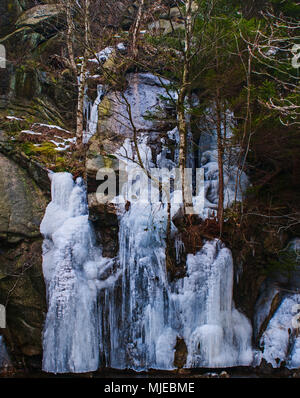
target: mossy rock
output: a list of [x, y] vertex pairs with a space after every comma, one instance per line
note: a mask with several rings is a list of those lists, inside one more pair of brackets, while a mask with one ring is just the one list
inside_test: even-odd
[[112, 108], [110, 99], [107, 97], [105, 97], [101, 102], [98, 107], [98, 117], [100, 124], [102, 118], [109, 117], [112, 115]]
[[43, 194], [32, 180], [28, 177], [27, 173], [11, 160], [0, 153], [0, 237], [10, 242], [18, 242], [26, 237], [31, 238], [36, 238], [40, 236], [39, 227], [47, 203]]

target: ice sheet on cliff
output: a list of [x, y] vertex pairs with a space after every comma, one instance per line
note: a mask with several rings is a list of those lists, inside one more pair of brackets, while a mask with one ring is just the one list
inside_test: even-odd
[[[45, 238], [43, 268], [47, 286], [48, 310], [44, 333], [44, 370], [51, 372], [82, 372], [96, 370], [99, 365], [122, 369], [147, 370], [151, 368], [162, 369], [173, 369], [176, 338], [183, 338], [188, 349], [186, 367], [216, 367], [248, 365], [252, 362], [251, 333], [250, 322], [236, 309], [232, 300], [233, 266], [231, 252], [217, 240], [206, 242], [201, 250], [195, 255], [188, 254], [186, 276], [175, 283], [169, 282], [166, 273], [165, 242], [167, 215], [167, 206], [162, 204], [137, 202], [133, 200], [127, 212], [120, 203], [119, 256], [119, 267], [115, 276], [112, 271], [107, 280], [101, 275], [111, 260], [104, 259], [95, 241], [92, 227], [88, 219], [85, 188], [81, 178], [74, 183], [71, 175], [66, 173], [52, 174], [52, 200], [47, 209], [41, 228]], [[144, 74], [139, 85], [139, 76], [133, 76], [127, 93], [132, 104], [134, 116], [138, 127], [147, 130], [139, 137], [139, 147], [142, 158], [147, 168], [158, 162], [162, 167], [176, 166], [176, 149], [173, 161], [169, 158], [167, 149], [162, 140], [155, 162], [152, 158], [153, 153], [146, 136], [153, 129], [153, 122], [142, 117], [161, 103], [161, 97], [165, 92], [158, 79], [149, 74]], [[212, 145], [202, 155], [203, 160], [207, 198], [215, 207], [217, 184], [216, 163], [213, 158], [215, 149]], [[128, 172], [136, 167], [136, 153], [130, 140], [126, 140], [122, 149], [116, 154], [122, 161]], [[225, 178], [226, 187], [233, 193], [230, 180]], [[170, 134], [178, 141], [178, 132], [175, 128]], [[140, 188], [137, 180], [130, 192]], [[202, 216], [208, 214], [204, 205]], [[203, 203], [201, 198], [199, 212]]]

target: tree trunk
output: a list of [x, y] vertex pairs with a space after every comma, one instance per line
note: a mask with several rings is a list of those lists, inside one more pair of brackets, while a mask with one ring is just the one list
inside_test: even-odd
[[[224, 172], [223, 167], [224, 141], [222, 135], [222, 115], [221, 96], [219, 84], [220, 83], [216, 82], [216, 96], [215, 103], [217, 135], [218, 162], [219, 185], [218, 200], [218, 212], [217, 216], [219, 224], [220, 236], [222, 235], [223, 229], [224, 207]], [[219, 70], [219, 59], [218, 46], [219, 44], [217, 40], [215, 44], [216, 76], [218, 76]]]
[[85, 93], [86, 77], [87, 64], [89, 43], [89, 25], [90, 17], [89, 12], [90, 0], [85, 0], [84, 7], [84, 22], [85, 28], [84, 47], [84, 54], [82, 62], [81, 67], [80, 75], [78, 83], [78, 99], [76, 121], [76, 141], [77, 147], [81, 147], [83, 140], [83, 129], [84, 131], [83, 119], [84, 97]]
[[179, 155], [179, 167], [181, 175], [182, 200], [183, 204], [183, 209], [184, 215], [186, 212], [186, 187], [185, 189], [186, 182], [185, 169], [186, 165], [187, 145], [187, 125], [185, 111], [185, 99], [189, 91], [190, 65], [191, 48], [192, 28], [192, 0], [186, 0], [185, 31], [185, 37], [184, 60], [182, 80], [181, 86], [178, 98], [177, 108], [178, 120], [178, 125], [180, 142]]
[[66, 12], [67, 24], [67, 32], [66, 37], [67, 47], [69, 59], [70, 66], [75, 76], [77, 77], [77, 69], [73, 48], [73, 35], [74, 31], [72, 16], [72, 9], [71, 2], [72, 1], [68, 0], [65, 7]]
[[[185, 172], [186, 160], [187, 128], [186, 124], [184, 104], [179, 104], [178, 109], [178, 123], [180, 143], [179, 152], [179, 166], [181, 177], [182, 200], [183, 207], [184, 213], [185, 214], [186, 203], [185, 198]], [[184, 92], [181, 93], [184, 98], [185, 98]]]
[[222, 119], [221, 112], [220, 95], [220, 91], [217, 87], [216, 96], [216, 112], [217, 136], [218, 158], [218, 163], [219, 181], [218, 204], [218, 213], [217, 217], [218, 217], [220, 231], [220, 235], [222, 235], [223, 228], [224, 208], [224, 180], [223, 159], [224, 149], [222, 133]]
[[143, 11], [145, 0], [140, 0], [140, 2], [137, 16], [133, 32], [132, 45], [133, 58], [136, 59], [138, 55], [138, 51], [137, 42], [138, 36], [140, 29], [143, 12]]
[[[81, 146], [81, 145], [83, 141], [83, 132], [84, 128], [83, 121], [84, 96], [85, 87], [86, 81], [85, 72], [86, 74], [86, 64], [84, 60], [82, 62], [80, 76], [79, 78], [78, 91], [77, 111], [76, 118], [76, 140], [77, 146]], [[85, 55], [84, 58], [85, 60]]]

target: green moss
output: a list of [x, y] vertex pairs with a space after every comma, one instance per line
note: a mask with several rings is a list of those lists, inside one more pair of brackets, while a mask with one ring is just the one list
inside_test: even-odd
[[99, 152], [94, 150], [89, 150], [87, 157], [88, 159], [92, 159], [97, 157], [99, 154]]
[[[13, 137], [17, 137], [17, 136], [21, 130], [29, 128], [29, 124], [24, 120], [8, 119], [5, 117], [6, 115], [1, 119], [0, 120], [0, 129], [4, 131], [6, 136], [11, 138]], [[15, 116], [13, 115], [8, 115], [11, 116]]]
[[104, 118], [102, 117], [107, 117], [111, 116], [111, 103], [110, 101], [106, 96], [101, 103], [100, 103], [98, 107], [98, 111], [99, 119]]
[[56, 158], [56, 163], [55, 170], [53, 171], [58, 172], [65, 172], [70, 171], [70, 167], [66, 158], [60, 156]]
[[104, 164], [105, 168], [112, 168], [113, 160], [110, 158], [106, 156], [103, 156]]
[[35, 154], [34, 150], [35, 148], [33, 144], [28, 142], [21, 144], [21, 149], [26, 155], [30, 157], [31, 156]]
[[53, 157], [56, 155], [56, 151], [55, 150], [56, 146], [53, 143], [47, 142], [44, 143], [40, 145], [42, 146], [34, 147], [34, 152], [35, 152], [39, 153], [48, 157]]
[[48, 168], [52, 169], [54, 171], [58, 172], [65, 171], [69, 171], [70, 169], [67, 156], [57, 152], [56, 147], [53, 143], [49, 142], [45, 142], [38, 146], [36, 146], [30, 142], [26, 142], [21, 144], [21, 151], [27, 156], [34, 159], [43, 164]]

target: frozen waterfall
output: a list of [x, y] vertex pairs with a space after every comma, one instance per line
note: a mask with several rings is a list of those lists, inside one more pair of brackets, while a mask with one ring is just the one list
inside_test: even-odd
[[120, 369], [129, 368], [136, 370], [159, 369], [174, 369], [174, 356], [177, 337], [185, 340], [188, 351], [186, 367], [226, 367], [251, 364], [252, 360], [251, 338], [252, 332], [251, 324], [244, 315], [235, 309], [232, 299], [233, 267], [231, 252], [217, 240], [208, 243], [195, 255], [188, 255], [187, 264], [187, 275], [184, 279], [173, 284], [169, 284], [166, 277], [164, 245], [159, 224], [153, 222], [153, 217], [144, 209], [137, 217], [136, 208], [126, 214], [121, 222], [120, 260], [122, 265], [122, 284], [119, 288], [119, 301], [115, 299], [117, 295], [116, 287], [112, 287], [106, 292], [101, 309], [103, 322], [102, 329], [106, 335], [104, 347], [106, 366]]
[[52, 201], [48, 206], [41, 227], [41, 232], [44, 236], [43, 253], [43, 270], [47, 288], [48, 311], [44, 328], [43, 346], [44, 350], [43, 361], [43, 370], [54, 373], [71, 372], [75, 373], [96, 370], [99, 366], [99, 328], [97, 296], [97, 280], [98, 271], [105, 261], [101, 256], [101, 250], [95, 246], [95, 238], [89, 222], [85, 188], [83, 181], [80, 177], [74, 182], [71, 174], [65, 173], [50, 174], [52, 182]]
[[[187, 351], [184, 367], [222, 367], [252, 364], [251, 326], [247, 318], [236, 309], [232, 300], [233, 280], [233, 261], [231, 253], [218, 239], [205, 242], [201, 250], [194, 255], [187, 254], [185, 277], [170, 283], [166, 270], [166, 239], [167, 207], [165, 203], [149, 203], [140, 179], [136, 178], [125, 184], [114, 201], [119, 213], [119, 255], [114, 259], [104, 258], [89, 221], [85, 184], [81, 178], [73, 181], [72, 175], [65, 173], [54, 173], [50, 176], [52, 180], [52, 201], [48, 206], [40, 229], [44, 236], [43, 255], [43, 270], [47, 287], [48, 310], [44, 330], [44, 347], [43, 370], [53, 373], [94, 371], [100, 367], [140, 370], [175, 368], [176, 343], [179, 339], [185, 343]], [[153, 123], [141, 117], [159, 105], [164, 92], [157, 79], [148, 74], [143, 74], [141, 84], [136, 74], [132, 79], [130, 88], [126, 91], [137, 125], [148, 129], [138, 137], [139, 151], [146, 168], [157, 167], [169, 170], [177, 165], [178, 151], [176, 147], [172, 159], [164, 138], [160, 138], [158, 153], [153, 157], [153, 146], [148, 141], [149, 131], [153, 131]], [[205, 198], [199, 191], [193, 199], [200, 215], [205, 218], [216, 207], [218, 179], [214, 135], [207, 146], [201, 143], [202, 151], [199, 155], [205, 178]], [[137, 168], [136, 151], [130, 139], [126, 138], [123, 146], [115, 155], [127, 174], [134, 173]], [[234, 163], [225, 176], [227, 200], [228, 206], [235, 194], [231, 176], [237, 171]], [[97, 107], [102, 95], [100, 89], [90, 117], [90, 124], [96, 119]], [[175, 128], [166, 135], [178, 144], [178, 130]], [[176, 241], [177, 255], [183, 248], [182, 242]], [[172, 222], [171, 235], [175, 236], [177, 229]], [[172, 207], [173, 216], [179, 208], [175, 203]], [[247, 178], [243, 173], [242, 185], [247, 185]], [[180, 196], [180, 192], [175, 190], [171, 196]], [[130, 193], [130, 207], [125, 205]]]
[[[101, 304], [101, 327], [103, 359], [106, 366], [119, 369], [130, 368], [138, 371], [151, 369], [174, 369], [174, 357], [177, 338], [184, 340], [188, 351], [186, 367], [225, 367], [251, 364], [253, 355], [251, 343], [252, 327], [247, 318], [236, 309], [232, 300], [233, 284], [233, 261], [231, 253], [219, 240], [207, 241], [197, 255], [187, 255], [187, 276], [174, 283], [169, 282], [166, 272], [165, 237], [167, 218], [167, 205], [145, 202], [147, 191], [139, 178], [131, 182], [130, 187], [123, 187], [123, 192], [116, 202], [121, 203], [120, 227], [119, 236], [120, 247], [119, 258], [123, 281], [117, 286], [110, 286], [102, 297]], [[118, 155], [124, 163], [126, 153], [125, 172], [129, 175], [134, 175], [138, 170], [137, 161], [130, 140], [126, 140]], [[150, 149], [147, 145], [147, 139], [142, 136], [139, 141], [139, 153], [146, 168], [153, 166]], [[172, 166], [172, 162], [161, 155], [159, 161], [166, 166]], [[122, 205], [129, 199], [131, 203], [130, 209], [125, 211]], [[179, 208], [175, 205], [172, 214]], [[172, 233], [177, 229], [173, 224]], [[197, 196], [193, 200], [197, 204]], [[139, 198], [138, 202], [132, 198]]]
[[278, 307], [269, 321], [260, 339], [259, 344], [262, 351], [259, 359], [263, 358], [275, 368], [279, 368], [284, 363], [288, 369], [295, 369], [300, 367], [300, 347], [299, 324], [300, 316], [299, 312], [300, 308], [299, 278], [300, 272], [299, 262], [300, 244], [300, 239], [295, 237], [288, 245], [288, 249], [295, 254], [295, 268], [289, 278], [289, 284], [287, 288], [281, 288], [271, 280], [271, 286], [267, 286], [261, 294], [261, 298], [256, 309], [258, 317], [262, 319], [266, 318], [265, 306], [263, 305], [265, 296], [269, 294], [271, 298], [275, 297], [276, 292], [282, 296]]
[[232, 300], [233, 280], [233, 262], [231, 251], [217, 239], [206, 242], [202, 249], [195, 255], [189, 254], [187, 260], [187, 276], [178, 285], [177, 290], [178, 294], [174, 298], [178, 304], [179, 313], [182, 314], [182, 335], [187, 343], [188, 350], [187, 367], [220, 367], [244, 365], [249, 365], [252, 361], [251, 335], [252, 331], [251, 325], [247, 318], [235, 308]]
[[54, 373], [94, 371], [101, 365], [122, 369], [129, 368], [139, 371], [152, 368], [161, 369], [173, 369], [176, 337], [184, 339], [188, 350], [186, 367], [218, 367], [242, 365], [248, 365], [252, 362], [251, 337], [251, 326], [247, 319], [235, 309], [232, 299], [233, 265], [231, 251], [217, 240], [206, 243], [196, 255], [187, 255], [187, 277], [174, 283], [168, 282], [165, 261], [165, 234], [166, 212], [161, 206], [151, 206], [137, 202], [126, 212], [120, 216], [120, 252], [119, 256], [120, 268], [116, 275], [107, 271], [111, 261], [102, 257], [100, 248], [96, 245], [92, 227], [89, 223], [85, 189], [82, 179], [73, 180], [69, 173], [51, 174], [52, 184], [52, 198], [40, 228], [45, 238], [43, 248], [43, 269], [47, 287], [48, 310], [44, 331], [44, 349], [43, 370]]
[[83, 142], [86, 143], [90, 140], [97, 131], [98, 121], [98, 108], [102, 100], [104, 93], [104, 88], [102, 84], [97, 84], [97, 94], [96, 98], [93, 103], [89, 98], [87, 94], [87, 85], [85, 89], [84, 102], [84, 110], [83, 112], [86, 123], [86, 129], [83, 133]]

